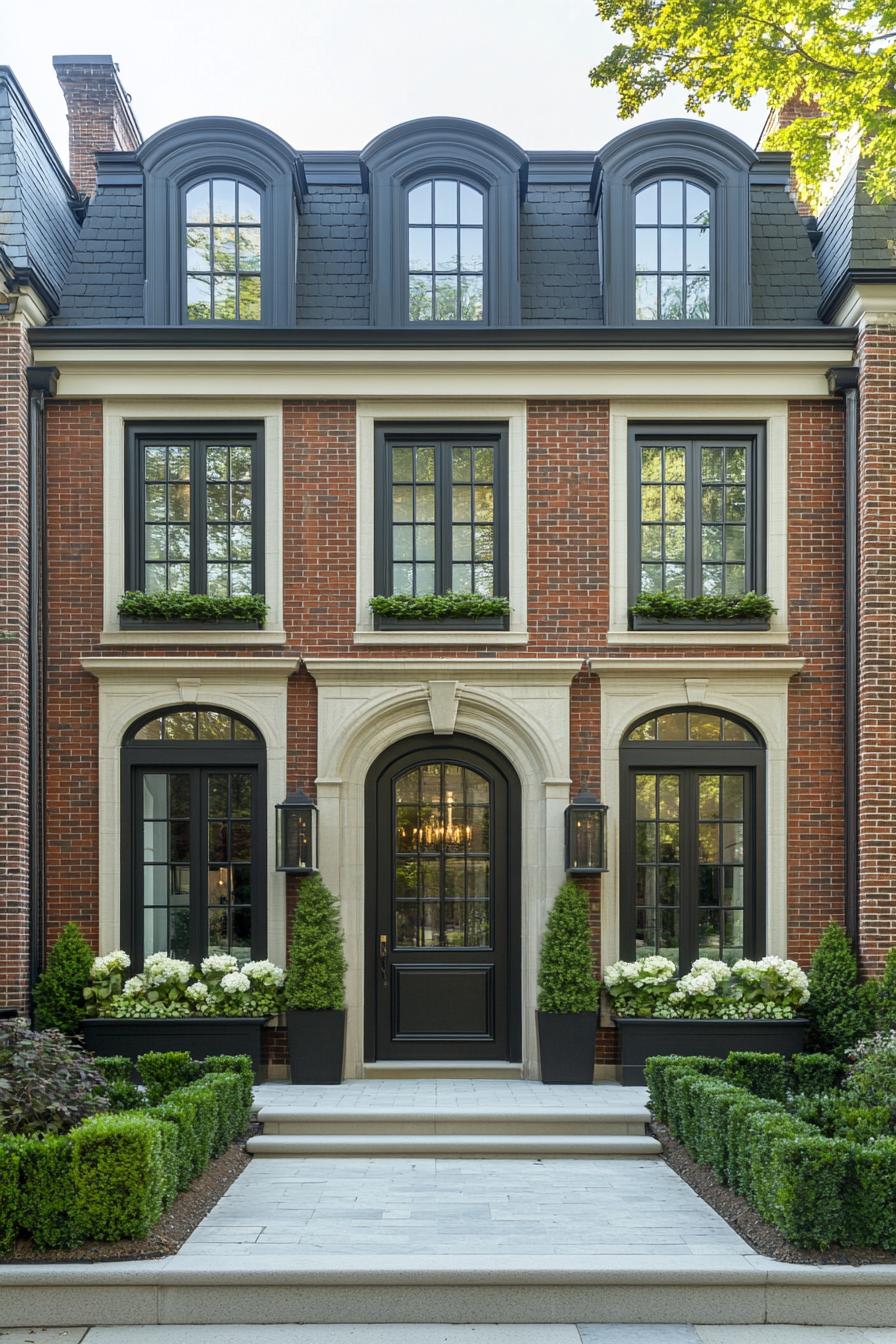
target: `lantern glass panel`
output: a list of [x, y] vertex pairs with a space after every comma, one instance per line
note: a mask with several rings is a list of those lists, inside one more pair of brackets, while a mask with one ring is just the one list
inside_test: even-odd
[[279, 869], [287, 871], [310, 872], [315, 871], [314, 816], [313, 804], [299, 805], [287, 803], [280, 808], [280, 823], [278, 829]]

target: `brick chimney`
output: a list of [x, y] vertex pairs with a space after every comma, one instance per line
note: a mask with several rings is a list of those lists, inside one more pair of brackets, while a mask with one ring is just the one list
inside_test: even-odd
[[118, 75], [118, 67], [110, 55], [53, 56], [53, 64], [66, 100], [69, 126], [69, 172], [79, 191], [89, 196], [95, 192], [96, 176], [95, 156], [98, 151], [133, 150], [141, 144], [142, 136], [130, 104], [130, 96], [125, 92]]
[[[780, 107], [770, 109], [757, 143], [757, 150], [766, 149], [766, 141], [775, 131], [784, 129], [795, 121], [804, 118], [814, 118], [821, 114], [817, 104], [812, 101], [805, 101], [796, 94]], [[791, 193], [799, 213], [807, 218], [813, 214], [810, 206], [800, 196], [794, 177], [791, 175]]]

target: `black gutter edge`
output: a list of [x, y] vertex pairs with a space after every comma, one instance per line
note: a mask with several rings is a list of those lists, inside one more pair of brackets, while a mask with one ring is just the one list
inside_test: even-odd
[[854, 366], [831, 367], [827, 372], [829, 391], [844, 398], [844, 450], [845, 524], [844, 570], [845, 600], [844, 627], [845, 661], [844, 750], [845, 760], [845, 865], [844, 920], [847, 933], [854, 945], [858, 946], [859, 900], [859, 823], [858, 682], [859, 644], [858, 615], [859, 589], [858, 522], [858, 466], [859, 368]]
[[45, 802], [47, 647], [46, 574], [47, 568], [46, 504], [46, 438], [45, 415], [46, 402], [55, 395], [59, 374], [58, 367], [31, 365], [26, 371], [29, 400], [28, 458], [29, 486], [28, 516], [29, 672], [29, 987], [31, 993], [42, 968], [45, 930], [46, 887], [45, 866]]
[[830, 321], [840, 304], [852, 288], [859, 283], [875, 283], [896, 284], [896, 264], [891, 268], [851, 268], [843, 273], [833, 289], [822, 301], [818, 310], [819, 317], [822, 322]]
[[473, 352], [486, 349], [655, 349], [824, 348], [854, 345], [859, 333], [857, 328], [779, 325], [732, 328], [707, 328], [691, 331], [680, 328], [536, 327], [504, 328], [398, 329], [359, 327], [236, 329], [201, 327], [50, 326], [32, 329], [29, 334], [33, 348], [114, 348], [118, 349], [185, 348], [197, 350], [328, 349], [426, 350], [463, 349]]

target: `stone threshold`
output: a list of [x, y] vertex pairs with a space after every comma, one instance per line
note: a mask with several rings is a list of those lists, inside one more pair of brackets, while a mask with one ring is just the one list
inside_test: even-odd
[[404, 1259], [380, 1256], [339, 1257], [305, 1254], [300, 1265], [284, 1267], [282, 1258], [216, 1257], [215, 1266], [186, 1266], [178, 1259], [93, 1265], [0, 1266], [0, 1318], [6, 1328], [63, 1325], [75, 1320], [100, 1325], [370, 1323], [571, 1323], [593, 1319], [611, 1323], [772, 1324], [844, 1325], [871, 1327], [891, 1325], [896, 1311], [896, 1266], [811, 1266], [783, 1264], [758, 1255], [702, 1257], [699, 1263], [683, 1264], [680, 1257], [646, 1256], [531, 1257], [479, 1255]]

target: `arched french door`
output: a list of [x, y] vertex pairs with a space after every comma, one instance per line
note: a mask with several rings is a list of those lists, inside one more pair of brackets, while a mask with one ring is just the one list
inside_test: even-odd
[[765, 746], [756, 730], [743, 719], [705, 706], [666, 708], [642, 718], [627, 731], [620, 748], [621, 785], [620, 952], [626, 960], [659, 954], [674, 960], [683, 974], [698, 956], [728, 961], [763, 955], [765, 940]]
[[520, 1058], [520, 943], [519, 908], [520, 790], [514, 770], [502, 756], [482, 742], [456, 734], [450, 738], [425, 735], [394, 745], [377, 760], [368, 775], [366, 798], [366, 994], [365, 1055], [366, 1059], [516, 1060]]

